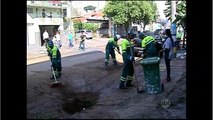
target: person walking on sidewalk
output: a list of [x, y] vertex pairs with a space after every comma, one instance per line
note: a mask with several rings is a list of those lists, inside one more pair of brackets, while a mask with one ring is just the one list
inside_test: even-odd
[[123, 68], [120, 80], [119, 89], [126, 89], [126, 87], [132, 87], [135, 85], [131, 84], [133, 79], [134, 71], [133, 64], [134, 60], [134, 56], [132, 55], [131, 50], [132, 48], [132, 52], [134, 50], [133, 43], [131, 41], [134, 37], [133, 38], [134, 34], [131, 32], [129, 32], [127, 38], [128, 39], [123, 39], [122, 42], [121, 47], [122, 51], [122, 55], [124, 64], [124, 68]]
[[[54, 45], [52, 41], [49, 41], [47, 47], [48, 56], [49, 56], [51, 61], [54, 72], [55, 72], [56, 78], [60, 78], [61, 76], [62, 67], [61, 66], [61, 54], [59, 50], [56, 45]], [[54, 78], [53, 74], [52, 77], [49, 79], [54, 79]]]
[[167, 74], [166, 81], [169, 82], [171, 81], [170, 73], [171, 71], [170, 65], [171, 59], [175, 58], [174, 57], [174, 53], [173, 49], [175, 46], [171, 33], [170, 29], [166, 29], [165, 31], [166, 37], [166, 39], [163, 45], [163, 49], [161, 50], [160, 51], [160, 52], [164, 52], [165, 63], [166, 65]]
[[69, 43], [69, 47], [72, 48], [74, 46], [73, 43], [73, 36], [71, 31], [68, 36]]
[[81, 41], [80, 39], [79, 50], [85, 50], [85, 44], [86, 36], [82, 30], [80, 37]]
[[115, 50], [115, 46], [117, 48], [117, 52], [120, 54], [121, 54], [120, 51], [119, 47], [117, 43], [120, 38], [121, 38], [120, 35], [116, 35], [116, 36], [113, 37], [115, 38], [110, 38], [105, 48], [106, 53], [105, 60], [105, 67], [107, 67], [109, 62], [109, 56], [111, 55], [114, 65], [117, 65], [117, 63], [114, 48]]

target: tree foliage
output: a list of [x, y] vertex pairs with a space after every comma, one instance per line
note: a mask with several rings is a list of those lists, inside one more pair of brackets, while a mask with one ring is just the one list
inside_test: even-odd
[[83, 23], [83, 29], [92, 30], [90, 31], [96, 32], [97, 28], [98, 30], [99, 25], [95, 23]]
[[[177, 26], [181, 26], [184, 30], [184, 36], [185, 37], [186, 32], [186, 1], [184, 0], [182, 1], [177, 1], [176, 4], [176, 20], [175, 18], [174, 23], [178, 24], [177, 25]], [[164, 13], [166, 17], [170, 20], [171, 20], [171, 1], [167, 1], [165, 5], [167, 5], [167, 9], [164, 10]], [[184, 38], [184, 40], [186, 39]], [[184, 43], [186, 42], [182, 42]]]
[[177, 8], [176, 11], [177, 9], [176, 13], [177, 12], [175, 21], [174, 21], [179, 27], [179, 25], [183, 27], [184, 31], [186, 28], [186, 1], [181, 1], [177, 4]]
[[[186, 18], [186, 1], [177, 1], [176, 4], [176, 18], [174, 22], [178, 25], [180, 25], [184, 28], [185, 28]], [[164, 10], [164, 12], [165, 16], [169, 19], [167, 20], [171, 20], [171, 10], [172, 12], [171, 7], [171, 1], [167, 1], [165, 4], [167, 7], [168, 8]]]
[[79, 20], [75, 20], [73, 21], [74, 25], [73, 24], [75, 31], [78, 30], [84, 29], [94, 31], [92, 32], [96, 32], [97, 28], [98, 30], [99, 25], [94, 23], [83, 23]]
[[152, 22], [156, 20], [156, 14], [157, 8], [156, 4], [152, 1], [122, 1], [115, 0], [111, 1], [107, 1], [107, 2], [104, 8], [104, 13], [108, 16], [106, 17], [112, 18], [112, 20], [115, 24], [120, 25], [121, 25], [125, 24], [127, 27], [128, 28], [131, 22], [134, 22], [141, 21], [145, 24], [150, 24], [148, 23]]
[[171, 18], [171, 12], [172, 10], [171, 5], [171, 1], [168, 1], [164, 4], [168, 7], [164, 10], [164, 14], [167, 19], [168, 17], [168, 20], [171, 20], [172, 16]]

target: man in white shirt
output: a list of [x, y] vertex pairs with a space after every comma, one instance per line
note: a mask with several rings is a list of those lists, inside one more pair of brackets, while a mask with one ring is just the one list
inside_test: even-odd
[[61, 40], [59, 30], [56, 34], [57, 46], [59, 49], [61, 48], [62, 44], [61, 45]]
[[49, 40], [49, 35], [46, 29], [45, 32], [43, 34], [44, 46], [47, 46], [47, 44]]

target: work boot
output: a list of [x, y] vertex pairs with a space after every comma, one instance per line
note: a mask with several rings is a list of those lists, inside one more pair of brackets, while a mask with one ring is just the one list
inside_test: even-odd
[[126, 82], [122, 81], [121, 81], [119, 85], [119, 89], [127, 89], [125, 85], [123, 84]]
[[127, 80], [126, 85], [128, 87], [136, 87], [132, 84], [130, 83], [133, 81]]

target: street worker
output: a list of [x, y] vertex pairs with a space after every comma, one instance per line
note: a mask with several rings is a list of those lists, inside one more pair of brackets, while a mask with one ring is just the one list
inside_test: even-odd
[[142, 39], [142, 44], [141, 44], [143, 51], [143, 58], [156, 57], [158, 56], [158, 50], [159, 50], [161, 49], [157, 47], [158, 44], [154, 38], [155, 37], [150, 36], [146, 36], [144, 33], [140, 33], [139, 36], [140, 39]]
[[117, 65], [116, 57], [114, 49], [115, 49], [115, 46], [117, 48], [117, 52], [120, 54], [121, 54], [120, 51], [118, 44], [118, 40], [122, 37], [120, 35], [116, 35], [116, 36], [113, 37], [115, 38], [110, 38], [105, 48], [106, 55], [105, 58], [105, 67], [107, 67], [109, 62], [109, 55], [111, 55], [112, 60], [115, 66], [116, 65]]
[[133, 39], [134, 35], [132, 32], [129, 32], [127, 38], [128, 39], [123, 39], [121, 44], [122, 54], [124, 64], [124, 68], [123, 68], [120, 80], [119, 89], [126, 89], [126, 87], [132, 87], [135, 85], [131, 84], [133, 79], [134, 71], [133, 64], [134, 60], [133, 51], [134, 51], [133, 42], [131, 40]]
[[[52, 64], [51, 67], [53, 67], [54, 72], [56, 76], [56, 78], [60, 78], [61, 76], [62, 67], [61, 66], [61, 55], [59, 50], [56, 45], [54, 45], [52, 41], [49, 41], [48, 44], [47, 49], [48, 55], [50, 58]], [[54, 78], [53, 74], [52, 77], [49, 79], [54, 79]]]
[[178, 51], [180, 49], [180, 45], [179, 45], [182, 37], [183, 35], [181, 31], [179, 29], [176, 35], [176, 41], [174, 42], [175, 46], [177, 49]]

